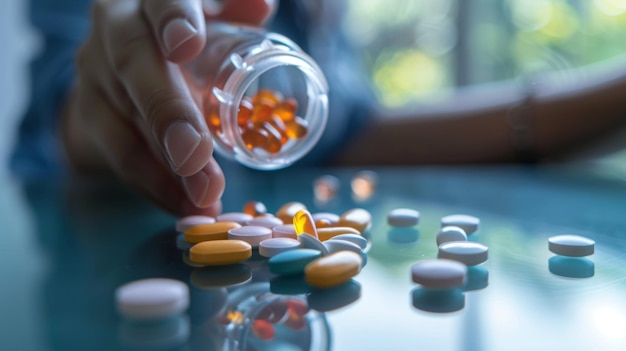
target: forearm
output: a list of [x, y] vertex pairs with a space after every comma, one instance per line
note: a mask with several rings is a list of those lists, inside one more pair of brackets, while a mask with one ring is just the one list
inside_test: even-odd
[[540, 85], [531, 92], [526, 92], [512, 84], [489, 86], [478, 91], [461, 92], [444, 104], [435, 106], [392, 111], [379, 111], [374, 123], [340, 157], [339, 164], [348, 165], [379, 164], [425, 164], [516, 162], [540, 161], [559, 158], [591, 143], [599, 143], [608, 134], [626, 127], [626, 81], [626, 75], [618, 71], [613, 71], [603, 74], [595, 74], [592, 79], [588, 79], [575, 85]]

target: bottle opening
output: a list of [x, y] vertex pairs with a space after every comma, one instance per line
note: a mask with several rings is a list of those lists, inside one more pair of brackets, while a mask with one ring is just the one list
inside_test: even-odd
[[235, 158], [244, 165], [254, 168], [268, 170], [286, 167], [302, 157], [316, 144], [324, 130], [327, 117], [327, 86], [322, 74], [317, 67], [306, 59], [285, 53], [275, 54], [266, 56], [260, 55], [239, 63], [240, 68], [235, 71], [223, 89], [228, 90], [230, 84], [238, 88], [232, 90], [231, 104], [222, 104], [221, 116], [231, 116], [224, 121], [224, 135], [232, 142]]

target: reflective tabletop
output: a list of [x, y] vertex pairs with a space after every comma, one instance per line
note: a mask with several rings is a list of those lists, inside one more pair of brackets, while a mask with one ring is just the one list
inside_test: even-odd
[[[277, 277], [269, 272], [267, 260], [256, 253], [245, 263], [221, 267], [195, 267], [176, 243], [175, 219], [117, 184], [98, 184], [77, 180], [49, 181], [26, 184], [4, 179], [0, 218], [5, 224], [1, 247], [0, 346], [2, 350], [446, 350], [625, 350], [626, 342], [626, 178], [609, 177], [584, 166], [447, 168], [441, 167], [373, 169], [372, 193], [353, 192], [362, 169], [303, 169], [266, 173], [246, 172], [229, 174], [224, 200], [224, 212], [240, 211], [249, 200], [262, 201], [271, 213], [290, 200], [303, 202], [311, 212], [331, 212], [340, 214], [351, 208], [366, 208], [372, 215], [372, 226], [363, 234], [369, 240], [365, 265], [354, 279], [333, 289], [314, 289], [299, 277]], [[481, 219], [479, 230], [468, 238], [489, 247], [489, 261], [469, 268], [467, 282], [461, 290], [429, 291], [412, 282], [409, 269], [414, 262], [437, 257], [436, 237], [442, 216], [465, 213]], [[160, 322], [140, 323], [121, 318], [115, 308], [114, 290], [124, 283], [143, 278], [172, 278], [185, 282], [190, 288], [190, 306], [186, 313]], [[558, 257], [548, 250], [548, 237], [560, 234], [576, 234], [595, 240], [595, 254], [582, 258]], [[420, 211], [420, 221], [415, 227], [400, 229], [389, 226], [386, 213], [402, 206]], [[332, 175], [339, 180], [337, 193], [322, 201], [314, 197], [313, 184], [322, 175]]]

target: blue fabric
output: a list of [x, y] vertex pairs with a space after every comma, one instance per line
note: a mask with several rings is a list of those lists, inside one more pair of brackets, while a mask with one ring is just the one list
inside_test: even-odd
[[[61, 174], [65, 169], [57, 134], [59, 116], [74, 74], [74, 56], [78, 47], [88, 34], [90, 0], [30, 0], [30, 20], [42, 36], [44, 45], [30, 65], [31, 96], [28, 108], [19, 127], [18, 142], [10, 160], [10, 168], [17, 176], [32, 178]], [[310, 25], [304, 2], [296, 1], [283, 1], [269, 29], [291, 38], [316, 59], [326, 74], [330, 87], [330, 113], [328, 126], [321, 140], [311, 153], [297, 164], [324, 164], [332, 160], [331, 156], [366, 123], [370, 104], [374, 98], [354, 68], [357, 59], [345, 39], [337, 29], [331, 37], [325, 37], [321, 45], [311, 45]]]
[[43, 40], [43, 46], [29, 66], [31, 93], [28, 107], [19, 127], [17, 144], [10, 159], [10, 168], [17, 175], [27, 178], [34, 178], [59, 174], [64, 168], [57, 137], [57, 120], [73, 77], [74, 57], [77, 48], [87, 35], [89, 26], [88, 17], [89, 0], [31, 0], [29, 15], [32, 24], [41, 35]]

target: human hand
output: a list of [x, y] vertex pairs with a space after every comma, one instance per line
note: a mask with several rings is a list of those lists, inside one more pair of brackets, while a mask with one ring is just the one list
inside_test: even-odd
[[199, 214], [217, 215], [221, 210], [221, 197], [225, 183], [224, 175], [213, 157], [212, 139], [198, 104], [192, 98], [196, 93], [186, 83], [179, 64], [193, 59], [205, 45], [205, 20], [220, 20], [260, 26], [273, 11], [273, 0], [226, 0], [218, 10], [212, 1], [200, 0], [104, 0], [95, 2], [92, 13], [92, 32], [78, 53], [76, 83], [63, 116], [62, 137], [68, 158], [79, 169], [98, 172], [110, 171], [122, 180], [167, 210], [178, 215]]

